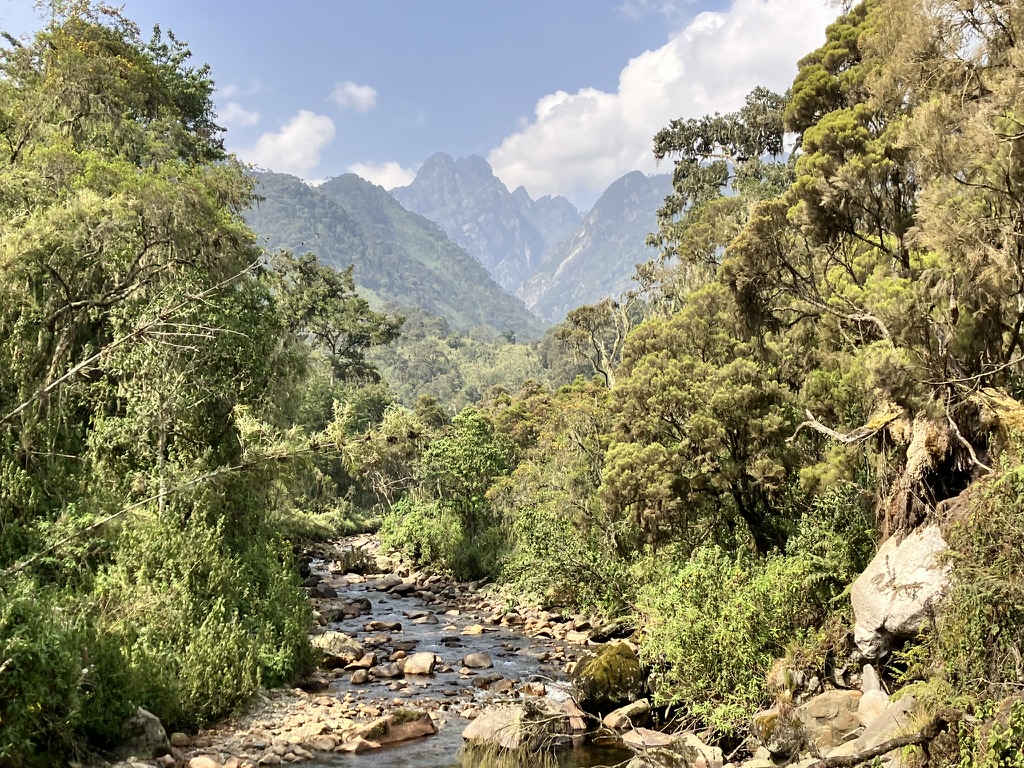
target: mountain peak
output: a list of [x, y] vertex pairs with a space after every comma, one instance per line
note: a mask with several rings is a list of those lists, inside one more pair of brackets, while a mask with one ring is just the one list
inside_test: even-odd
[[579, 214], [568, 202], [551, 205], [549, 201], [537, 206], [522, 186], [511, 194], [484, 157], [472, 155], [454, 160], [449, 155], [435, 154], [423, 164], [412, 183], [392, 190], [392, 194], [404, 207], [437, 223], [449, 236], [483, 264], [495, 280], [507, 290], [514, 291], [537, 264], [550, 247], [570, 233], [579, 222]]

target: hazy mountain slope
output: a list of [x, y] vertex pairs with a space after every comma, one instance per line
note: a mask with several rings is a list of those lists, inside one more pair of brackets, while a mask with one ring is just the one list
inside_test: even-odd
[[518, 293], [535, 314], [551, 323], [561, 320], [570, 309], [620, 293], [629, 287], [636, 264], [649, 258], [653, 253], [645, 244], [646, 235], [656, 229], [656, 212], [671, 189], [671, 177], [667, 175], [650, 176], [636, 170], [615, 181], [604, 193], [573, 234], [556, 246], [523, 284]]
[[481, 262], [498, 283], [513, 292], [541, 261], [546, 252], [575, 228], [581, 216], [570, 202], [563, 197], [532, 200], [522, 187], [511, 194], [483, 158], [475, 156], [457, 159], [439, 152], [426, 160], [410, 185], [392, 190], [392, 195], [406, 208], [434, 221], [455, 241]]
[[450, 240], [437, 225], [405, 209], [384, 190], [352, 174], [337, 177], [314, 189], [297, 178], [283, 174], [259, 173], [256, 193], [264, 199], [246, 215], [250, 224], [270, 249], [281, 248], [316, 252], [322, 260], [341, 269], [354, 263], [356, 284], [382, 304], [414, 306], [445, 318], [454, 327], [463, 331], [486, 324], [500, 331], [511, 330], [523, 339], [541, 334], [543, 327], [521, 302], [498, 286], [479, 262]]

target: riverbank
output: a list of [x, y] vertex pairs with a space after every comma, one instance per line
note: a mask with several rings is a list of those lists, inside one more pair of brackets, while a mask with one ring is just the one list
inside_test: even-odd
[[[416, 571], [380, 551], [379, 542], [373, 536], [356, 536], [311, 551], [302, 565], [316, 624], [311, 631], [312, 641], [324, 654], [324, 666], [295, 688], [261, 692], [246, 712], [193, 734], [170, 734], [171, 752], [156, 765], [191, 765], [195, 768], [239, 768], [297, 762], [326, 763], [339, 753], [363, 753], [395, 741], [454, 730], [457, 734], [489, 704], [543, 697], [556, 704], [569, 699], [567, 675], [597, 631], [587, 619], [510, 605], [497, 591], [476, 583], [461, 584], [435, 574]], [[461, 739], [444, 738], [453, 760]], [[140, 761], [126, 761], [137, 768]]]

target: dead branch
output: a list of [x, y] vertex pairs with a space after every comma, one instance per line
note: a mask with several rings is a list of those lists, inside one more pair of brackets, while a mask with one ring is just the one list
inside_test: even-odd
[[36, 401], [46, 397], [62, 385], [117, 348], [130, 341], [143, 338], [153, 333], [155, 329], [165, 325], [183, 309], [195, 302], [210, 296], [227, 287], [259, 265], [261, 259], [258, 259], [239, 272], [206, 289], [197, 295], [190, 295], [184, 300], [162, 312], [152, 319], [141, 323], [126, 335], [108, 344], [97, 352], [78, 363], [57, 379], [42, 387], [30, 397], [0, 419], [0, 424], [10, 421], [28, 408]]
[[962, 434], [950, 413], [950, 400], [948, 397], [946, 412], [947, 420], [951, 430], [961, 444], [968, 452], [973, 464], [987, 473], [991, 474], [994, 470], [980, 461], [973, 447]]
[[873, 437], [902, 415], [900, 412], [891, 411], [878, 418], [873, 419], [867, 424], [848, 433], [844, 434], [828, 427], [816, 419], [808, 409], [806, 412], [807, 420], [798, 425], [793, 435], [788, 438], [787, 442], [793, 442], [804, 428], [808, 428], [843, 444], [852, 444]]
[[950, 724], [960, 719], [959, 713], [948, 711], [943, 711], [933, 717], [931, 721], [915, 734], [897, 737], [884, 742], [873, 748], [854, 754], [823, 758], [812, 764], [807, 768], [851, 768], [898, 749], [910, 746], [925, 746], [942, 733], [948, 730]]

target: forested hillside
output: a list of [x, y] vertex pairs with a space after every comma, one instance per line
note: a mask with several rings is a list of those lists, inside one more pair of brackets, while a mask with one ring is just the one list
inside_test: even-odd
[[313, 189], [295, 177], [270, 173], [256, 174], [258, 202], [245, 215], [266, 248], [316, 253], [324, 262], [340, 270], [354, 265], [353, 273], [357, 286], [383, 306], [415, 307], [444, 318], [456, 328], [465, 331], [486, 324], [500, 332], [510, 331], [520, 338], [535, 338], [544, 328], [519, 300], [507, 293], [491, 279], [485, 268], [446, 236], [435, 224], [402, 208], [386, 191], [350, 173], [338, 176]]
[[[119, 11], [87, 4], [56, 5], [51, 23], [24, 44], [9, 39], [0, 62], [0, 611], [0, 763], [21, 767], [110, 754], [139, 706], [189, 732], [258, 701], [264, 688], [297, 683], [325, 656], [307, 638], [331, 622], [307, 603], [294, 555], [302, 543], [367, 526], [410, 568], [389, 588], [424, 589], [458, 578], [467, 593], [489, 583], [499, 612], [473, 635], [509, 630], [532, 606], [554, 646], [553, 622], [574, 617], [564, 637], [637, 658], [625, 673], [629, 712], [649, 718], [667, 748], [637, 748], [642, 765], [851, 766], [1020, 766], [1024, 757], [1024, 157], [1024, 6], [993, 0], [868, 0], [845, 7], [784, 95], [756, 87], [736, 111], [652, 126], [654, 156], [673, 165], [672, 190], [657, 208], [652, 257], [622, 295], [570, 310], [566, 321], [529, 346], [512, 339], [537, 330], [522, 306], [479, 287], [480, 265], [380, 189], [344, 175], [314, 189], [289, 176], [253, 176], [225, 150], [212, 108], [212, 76], [172, 34], [145, 39]], [[401, 701], [397, 651], [386, 664], [361, 648], [341, 663]], [[263, 765], [306, 758], [281, 740], [263, 743]], [[586, 717], [614, 733], [610, 699], [588, 705]], [[390, 310], [410, 292], [436, 314]], [[568, 664], [578, 696], [594, 657]], [[402, 630], [368, 622], [380, 645]], [[447, 679], [489, 682], [467, 667]]]
[[618, 179], [604, 192], [573, 233], [550, 249], [516, 292], [534, 313], [550, 322], [560, 322], [575, 307], [619, 295], [631, 289], [636, 267], [653, 257], [653, 251], [646, 247], [647, 234], [657, 227], [655, 213], [671, 188], [670, 177], [666, 175], [649, 177], [637, 171]]

